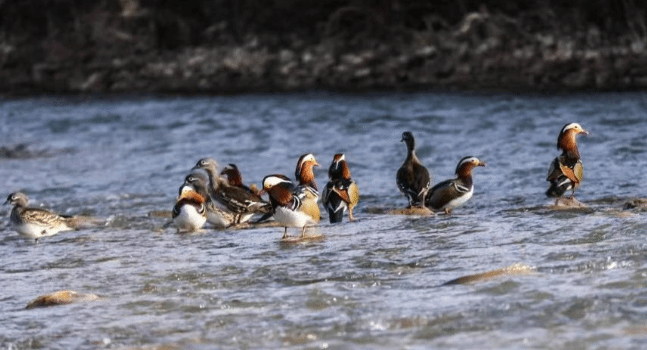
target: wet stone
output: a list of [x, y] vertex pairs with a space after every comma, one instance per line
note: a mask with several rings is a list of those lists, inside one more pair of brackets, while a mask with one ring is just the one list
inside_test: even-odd
[[94, 294], [79, 293], [71, 290], [62, 290], [49, 294], [43, 295], [35, 299], [29, 303], [26, 307], [26, 309], [40, 308], [58, 305], [64, 305], [73, 303], [78, 302], [85, 302], [98, 300], [100, 298]]

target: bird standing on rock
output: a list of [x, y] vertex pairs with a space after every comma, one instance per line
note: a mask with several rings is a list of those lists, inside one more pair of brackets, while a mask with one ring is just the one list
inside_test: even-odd
[[562, 149], [562, 154], [556, 158], [551, 162], [546, 180], [550, 182], [550, 186], [546, 193], [547, 197], [560, 197], [568, 190], [572, 191], [570, 198], [574, 197], [575, 190], [579, 187], [583, 176], [583, 168], [576, 140], [576, 136], [580, 134], [588, 135], [588, 132], [583, 129], [579, 123], [569, 123], [562, 128], [558, 136], [557, 149]]
[[262, 214], [267, 213], [271, 210], [270, 204], [264, 201], [258, 196], [251, 193], [239, 187], [231, 186], [219, 175], [217, 162], [211, 158], [202, 158], [197, 163], [192, 170], [203, 169], [207, 173], [209, 181], [208, 187], [208, 191], [215, 204], [223, 210], [227, 210], [235, 215], [235, 222], [232, 224], [238, 224], [246, 222], [256, 213]]
[[474, 188], [472, 177], [472, 169], [478, 166], [486, 166], [486, 163], [481, 161], [475, 157], [469, 156], [461, 159], [458, 164], [455, 172], [456, 178], [443, 181], [431, 188], [427, 197], [426, 206], [434, 210], [444, 210], [446, 214], [450, 214], [453, 209], [467, 202], [472, 197]]
[[295, 171], [295, 177], [299, 183], [298, 187], [302, 188], [301, 189], [308, 198], [318, 201], [319, 197], [318, 187], [315, 180], [314, 167], [318, 167], [321, 165], [316, 160], [312, 153], [306, 153], [299, 157]]
[[322, 197], [322, 201], [329, 214], [330, 223], [337, 223], [342, 221], [343, 214], [348, 208], [350, 221], [354, 220], [353, 213], [353, 209], [357, 204], [359, 200], [359, 190], [357, 184], [352, 180], [349, 168], [346, 162], [344, 154], [341, 153], [334, 155], [333, 160], [328, 172], [329, 177], [329, 181], [323, 191]]
[[318, 187], [315, 180], [314, 167], [319, 167], [320, 165], [317, 161], [312, 153], [307, 153], [299, 157], [295, 171], [295, 176], [299, 183], [299, 185], [295, 188], [294, 193], [302, 202], [303, 211], [307, 213], [317, 224], [320, 220], [320, 211], [318, 203], [319, 197]]
[[413, 134], [407, 131], [403, 133], [401, 141], [406, 143], [408, 153], [404, 162], [397, 172], [396, 177], [396, 182], [399, 189], [409, 200], [409, 207], [420, 207], [424, 206], [426, 196], [431, 185], [431, 178], [428, 170], [418, 159], [415, 152], [415, 140]]
[[[316, 225], [320, 220], [318, 207], [316, 202], [303, 196], [303, 191], [297, 190], [297, 187], [286, 176], [279, 174], [267, 175], [263, 180], [263, 192], [269, 195], [273, 211], [273, 215], [276, 221], [285, 227], [283, 239], [288, 238], [287, 231], [287, 227], [296, 227], [302, 229], [301, 236], [304, 237], [307, 225]], [[315, 211], [313, 205], [317, 207]]]
[[248, 192], [258, 196], [259, 189], [253, 184], [249, 187], [244, 185], [242, 175], [236, 164], [229, 163], [222, 171], [220, 175], [226, 178], [228, 185], [236, 187], [246, 190]]

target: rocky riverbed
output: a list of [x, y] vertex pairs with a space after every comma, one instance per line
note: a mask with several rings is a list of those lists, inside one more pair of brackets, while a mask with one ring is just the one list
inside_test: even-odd
[[39, 40], [27, 39], [5, 33], [0, 42], [0, 93], [7, 95], [38, 93], [225, 93], [318, 90], [350, 91], [434, 89], [532, 91], [625, 90], [647, 88], [647, 49], [645, 39], [639, 35], [624, 35], [612, 40], [596, 26], [570, 33], [554, 30], [533, 30], [524, 19], [482, 9], [467, 13], [456, 23], [448, 23], [438, 16], [428, 16], [425, 28], [415, 29], [394, 25], [388, 26], [366, 9], [350, 6], [337, 9], [320, 25], [317, 34], [262, 32], [254, 29], [233, 39], [229, 22], [218, 22], [199, 32], [200, 40], [186, 39], [172, 45], [167, 43], [190, 25], [178, 20], [164, 27], [155, 15], [143, 8], [129, 9], [123, 6], [120, 11], [91, 12], [82, 17], [76, 29], [64, 34], [52, 34]]

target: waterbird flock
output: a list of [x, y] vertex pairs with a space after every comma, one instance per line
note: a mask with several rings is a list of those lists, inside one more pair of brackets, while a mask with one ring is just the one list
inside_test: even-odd
[[[344, 213], [348, 211], [349, 221], [354, 220], [353, 210], [359, 201], [359, 187], [352, 178], [345, 154], [335, 154], [328, 171], [329, 179], [320, 197], [313, 169], [320, 166], [312, 153], [306, 153], [298, 159], [295, 172], [295, 182], [283, 174], [273, 174], [265, 176], [262, 181], [262, 189], [244, 185], [242, 175], [236, 164], [228, 164], [219, 174], [217, 161], [212, 158], [201, 158], [185, 178], [179, 189], [177, 198], [171, 214], [172, 220], [168, 225], [174, 225], [178, 232], [200, 232], [207, 223], [219, 230], [247, 223], [256, 215], [261, 217], [252, 223], [260, 223], [273, 218], [276, 223], [284, 228], [283, 240], [289, 239], [288, 228], [298, 228], [301, 232], [300, 239], [305, 238], [307, 229], [315, 226], [321, 221], [320, 200], [328, 215], [330, 223], [342, 223]], [[418, 208], [450, 214], [452, 210], [466, 203], [474, 193], [472, 171], [475, 167], [486, 166], [486, 163], [473, 156], [466, 156], [459, 161], [455, 173], [456, 177], [432, 185], [433, 179], [428, 170], [417, 157], [415, 151], [416, 142], [412, 132], [407, 131], [402, 134], [401, 142], [406, 143], [407, 153], [404, 163], [396, 172], [396, 185], [409, 202], [408, 208]], [[573, 200], [575, 191], [582, 181], [583, 171], [576, 136], [589, 134], [577, 123], [567, 123], [558, 134], [557, 148], [563, 152], [551, 162], [546, 180], [551, 184], [545, 195], [559, 199], [568, 191], [572, 192], [569, 199]], [[20, 191], [9, 194], [5, 203], [13, 205], [10, 215], [10, 223], [21, 236], [35, 240], [64, 231], [79, 229], [79, 217], [59, 215], [45, 209], [28, 207], [28, 196]], [[262, 198], [267, 194], [268, 200]]]

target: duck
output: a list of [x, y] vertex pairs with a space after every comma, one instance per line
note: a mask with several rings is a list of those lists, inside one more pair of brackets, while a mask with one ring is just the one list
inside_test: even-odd
[[304, 202], [304, 206], [308, 208], [310, 214], [318, 223], [320, 220], [320, 211], [318, 203], [320, 196], [314, 173], [314, 167], [319, 167], [320, 165], [317, 161], [312, 153], [306, 153], [299, 157], [295, 171], [295, 176], [298, 181], [298, 184], [295, 189], [295, 194]]
[[240, 188], [246, 191], [259, 197], [260, 199], [259, 192], [260, 190], [253, 184], [249, 187], [244, 184], [242, 175], [236, 164], [230, 163], [222, 170], [221, 174], [226, 180], [228, 185]]
[[208, 191], [214, 202], [224, 210], [228, 210], [237, 216], [235, 224], [245, 223], [255, 214], [266, 214], [272, 210], [270, 203], [266, 202], [259, 196], [254, 195], [241, 188], [229, 185], [218, 173], [218, 163], [212, 158], [201, 158], [191, 170], [197, 170], [201, 169], [206, 172], [209, 180], [208, 187]]
[[301, 190], [286, 176], [282, 174], [273, 174], [265, 176], [262, 183], [263, 187], [262, 192], [268, 194], [272, 208], [273, 216], [277, 222], [283, 225], [285, 229], [283, 239], [288, 237], [287, 231], [288, 227], [302, 228], [301, 237], [304, 237], [306, 228], [310, 225], [317, 225], [320, 219], [319, 209], [316, 202], [306, 198]]
[[322, 193], [322, 202], [324, 206], [328, 211], [330, 223], [337, 223], [341, 222], [345, 211], [349, 210], [349, 221], [354, 221], [353, 209], [357, 204], [359, 200], [359, 190], [357, 185], [351, 178], [350, 171], [343, 153], [338, 153], [333, 156], [333, 160], [328, 172], [329, 180]]
[[194, 170], [184, 178], [186, 179], [179, 190], [179, 199], [182, 195], [183, 191], [187, 191], [187, 188], [194, 191], [199, 195], [205, 199], [206, 219], [210, 224], [219, 229], [225, 229], [235, 225], [237, 222], [237, 215], [229, 210], [225, 207], [216, 203], [210, 195], [208, 189], [208, 185], [209, 181], [206, 172], [198, 170]]
[[415, 147], [415, 139], [411, 132], [407, 131], [402, 134], [401, 142], [405, 142], [407, 149], [407, 156], [404, 162], [396, 174], [396, 183], [399, 189], [407, 198], [409, 202], [409, 207], [420, 207], [424, 206], [426, 197], [432, 182], [430, 174], [428, 170], [420, 161], [416, 156]]
[[192, 185], [182, 185], [179, 191], [180, 193], [172, 211], [172, 221], [177, 230], [178, 233], [185, 232], [194, 232], [200, 230], [207, 221], [207, 215], [206, 198], [195, 190]]
[[312, 153], [308, 153], [300, 156], [297, 163], [295, 171], [295, 177], [299, 183], [298, 187], [299, 187], [304, 191], [306, 195], [318, 201], [320, 196], [318, 191], [318, 187], [315, 180], [314, 167], [319, 167], [320, 165], [317, 161]]
[[559, 198], [567, 191], [572, 191], [570, 198], [574, 197], [575, 190], [579, 187], [583, 177], [583, 168], [577, 144], [576, 136], [581, 134], [586, 135], [590, 134], [577, 123], [567, 123], [561, 130], [558, 136], [557, 145], [557, 149], [563, 152], [551, 162], [546, 180], [550, 182], [550, 186], [546, 192], [546, 196]]
[[444, 210], [445, 214], [450, 214], [453, 209], [466, 203], [472, 197], [474, 188], [472, 177], [472, 169], [481, 166], [486, 166], [486, 163], [473, 156], [468, 156], [461, 159], [458, 164], [455, 172], [456, 178], [446, 180], [437, 184], [430, 189], [425, 203], [427, 207], [433, 210]]
[[21, 192], [15, 192], [8, 195], [5, 205], [10, 204], [14, 206], [10, 214], [10, 223], [20, 236], [30, 239], [34, 239], [36, 243], [40, 238], [54, 235], [60, 232], [75, 230], [79, 227], [77, 217], [61, 215], [45, 209], [28, 207], [29, 199], [25, 193]]

